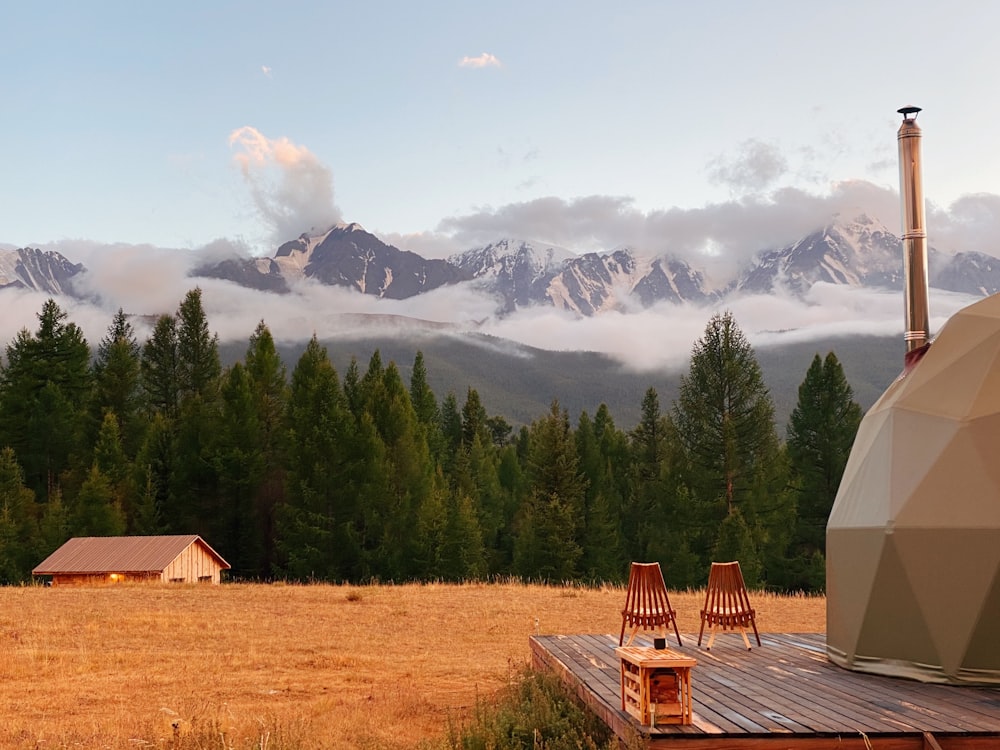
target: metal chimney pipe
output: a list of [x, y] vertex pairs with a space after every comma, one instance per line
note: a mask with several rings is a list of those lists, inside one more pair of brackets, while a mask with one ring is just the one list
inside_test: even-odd
[[897, 135], [899, 147], [900, 186], [903, 228], [905, 329], [906, 355], [907, 361], [920, 355], [915, 353], [924, 348], [929, 342], [928, 278], [925, 209], [922, 185], [920, 141], [922, 132], [916, 122], [916, 114], [922, 109], [911, 105], [897, 110], [904, 117]]

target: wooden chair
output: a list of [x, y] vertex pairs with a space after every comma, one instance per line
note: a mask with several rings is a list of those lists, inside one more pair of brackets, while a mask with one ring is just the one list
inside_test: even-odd
[[698, 643], [700, 647], [706, 623], [712, 630], [705, 650], [710, 650], [719, 628], [723, 630], [739, 630], [749, 651], [751, 647], [746, 630], [747, 625], [752, 627], [759, 647], [761, 643], [755, 622], [755, 611], [750, 605], [745, 584], [738, 561], [722, 563], [712, 562], [707, 586], [705, 603], [701, 613], [701, 626]]
[[630, 645], [639, 629], [657, 630], [665, 639], [667, 635], [666, 626], [672, 624], [679, 646], [681, 642], [675, 619], [675, 611], [671, 608], [659, 563], [643, 563], [631, 562], [625, 606], [622, 610], [622, 628], [619, 641], [620, 646], [623, 642], [626, 625], [632, 625], [631, 635], [626, 645]]

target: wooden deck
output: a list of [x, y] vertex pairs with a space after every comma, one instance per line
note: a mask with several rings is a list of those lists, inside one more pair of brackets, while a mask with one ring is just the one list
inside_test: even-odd
[[[620, 666], [613, 649], [618, 645], [617, 635], [540, 635], [529, 638], [534, 666], [555, 671], [626, 744], [637, 741], [653, 750], [854, 750], [982, 750], [1000, 747], [1000, 689], [927, 684], [907, 680], [856, 673], [838, 667], [827, 660], [824, 634], [761, 634], [763, 646], [747, 652], [739, 635], [721, 634], [710, 652], [696, 647], [697, 637], [683, 634], [684, 651], [699, 660], [692, 672], [693, 724], [684, 726], [643, 727], [621, 709]], [[635, 645], [652, 645], [640, 636]]]

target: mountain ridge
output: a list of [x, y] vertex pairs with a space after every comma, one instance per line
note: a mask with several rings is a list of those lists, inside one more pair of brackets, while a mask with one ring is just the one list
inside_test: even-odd
[[[762, 249], [725, 285], [710, 284], [705, 270], [671, 252], [651, 255], [626, 245], [604, 252], [577, 253], [555, 245], [508, 237], [437, 260], [387, 244], [355, 223], [340, 224], [281, 243], [272, 257], [230, 257], [204, 262], [190, 270], [189, 277], [220, 279], [260, 292], [286, 294], [303, 281], [341, 287], [381, 299], [406, 300], [439, 288], [465, 286], [491, 300], [498, 317], [529, 307], [550, 307], [584, 317], [649, 308], [661, 303], [712, 305], [740, 296], [783, 292], [803, 299], [816, 282], [855, 287], [899, 290], [903, 285], [902, 240], [877, 221], [862, 214], [848, 221], [836, 216], [824, 226], [783, 247]], [[0, 288], [14, 286], [54, 294], [85, 296], [74, 289], [74, 279], [87, 269], [52, 250], [22, 248], [12, 251], [0, 250]], [[948, 255], [932, 247], [927, 251], [931, 287], [983, 297], [1000, 291], [1000, 259], [976, 251]]]
[[[549, 306], [583, 316], [650, 307], [659, 303], [713, 305], [732, 296], [784, 291], [802, 298], [814, 283], [821, 282], [858, 287], [900, 289], [903, 283], [902, 240], [876, 220], [862, 214], [848, 221], [837, 217], [823, 227], [784, 247], [762, 249], [721, 290], [709, 283], [705, 270], [670, 252], [650, 256], [626, 245], [604, 252], [576, 253], [556, 245], [509, 237], [455, 254], [444, 260], [428, 259], [385, 243], [356, 224], [331, 227], [317, 245], [314, 237], [303, 235], [291, 244], [315, 246], [303, 276], [380, 297], [401, 299], [444, 286], [466, 284], [495, 299], [498, 316], [531, 306]], [[970, 252], [948, 255], [930, 247], [928, 255], [931, 287], [980, 296], [1000, 292], [1000, 260], [982, 253]], [[197, 268], [195, 275], [247, 283], [218, 263]], [[275, 257], [291, 256], [290, 243], [283, 244]], [[348, 232], [352, 241], [332, 243], [330, 237], [340, 237]]]
[[[655, 388], [664, 414], [678, 396], [680, 379], [687, 369], [671, 368], [648, 373], [631, 370], [610, 356], [599, 352], [543, 350], [484, 335], [441, 336], [417, 335], [404, 338], [383, 332], [373, 332], [363, 337], [320, 339], [338, 373], [343, 375], [354, 358], [363, 371], [375, 349], [383, 362], [395, 362], [404, 380], [408, 383], [417, 350], [423, 355], [427, 380], [439, 403], [451, 392], [463, 404], [468, 388], [475, 388], [488, 412], [502, 416], [515, 426], [525, 425], [544, 416], [555, 399], [575, 423], [584, 410], [592, 417], [601, 403], [606, 404], [618, 428], [633, 429], [641, 418], [642, 399], [649, 388]], [[808, 342], [791, 342], [754, 348], [756, 356], [775, 408], [775, 424], [782, 437], [798, 397], [798, 389], [815, 354], [822, 357], [832, 350], [841, 362], [856, 399], [866, 411], [902, 370], [904, 346], [901, 337], [863, 336], [831, 337]], [[306, 344], [285, 342], [278, 345], [283, 362], [293, 366]], [[230, 364], [244, 357], [245, 343], [223, 345], [223, 361]]]

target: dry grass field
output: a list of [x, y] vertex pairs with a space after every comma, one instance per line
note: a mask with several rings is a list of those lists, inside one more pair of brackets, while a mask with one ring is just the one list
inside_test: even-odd
[[[51, 587], [0, 588], [0, 748], [171, 748], [185, 735], [219, 739], [206, 747], [399, 748], [429, 744], [465, 719], [478, 701], [488, 699], [529, 660], [528, 636], [534, 633], [619, 633], [623, 587], [568, 588], [512, 583], [374, 586], [280, 585]], [[817, 597], [782, 597], [754, 594], [758, 625], [765, 632], [824, 632], [825, 599]], [[702, 593], [670, 593], [682, 633], [697, 633]]]

